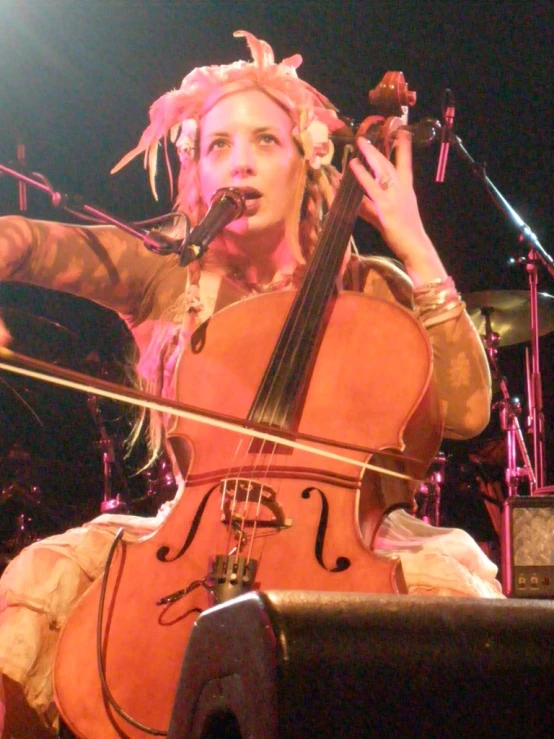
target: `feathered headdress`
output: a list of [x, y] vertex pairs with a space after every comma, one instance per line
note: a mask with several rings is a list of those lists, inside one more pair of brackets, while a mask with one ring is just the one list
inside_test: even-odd
[[298, 77], [297, 70], [303, 60], [298, 53], [276, 64], [272, 47], [266, 42], [245, 31], [236, 31], [233, 36], [245, 38], [252, 57], [252, 62], [239, 61], [226, 65], [214, 65], [195, 68], [183, 80], [180, 88], [164, 94], [154, 102], [149, 111], [150, 123], [143, 133], [137, 146], [131, 151], [111, 170], [117, 172], [139, 154], [144, 153], [144, 165], [149, 171], [150, 184], [155, 197], [157, 197], [155, 184], [159, 146], [162, 141], [167, 160], [167, 140], [176, 145], [182, 167], [187, 167], [196, 154], [199, 120], [224, 95], [248, 88], [264, 90], [286, 109], [294, 123], [293, 136], [299, 143], [309, 165], [315, 170], [330, 162], [333, 155], [333, 146], [328, 134], [344, 126], [337, 115], [336, 109], [324, 95]]

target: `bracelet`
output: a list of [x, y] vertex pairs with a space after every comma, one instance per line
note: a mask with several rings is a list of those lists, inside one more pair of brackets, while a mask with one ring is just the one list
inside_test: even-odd
[[447, 304], [456, 303], [460, 303], [460, 297], [457, 291], [452, 277], [448, 276], [446, 279], [438, 278], [424, 285], [414, 288], [414, 301], [417, 310], [421, 313], [435, 310], [439, 308], [444, 308]]
[[460, 295], [451, 276], [444, 279], [438, 278], [424, 285], [414, 288], [414, 294], [415, 312], [419, 319], [426, 328], [445, 322], [460, 315], [464, 306]]
[[463, 313], [465, 305], [461, 300], [449, 303], [437, 310], [424, 313], [416, 313], [419, 320], [426, 330], [437, 325], [445, 323], [458, 318]]

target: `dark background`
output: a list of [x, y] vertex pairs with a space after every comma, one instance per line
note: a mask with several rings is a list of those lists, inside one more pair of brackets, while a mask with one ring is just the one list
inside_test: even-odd
[[[18, 138], [25, 143], [28, 167], [46, 174], [58, 190], [83, 196], [85, 200], [128, 219], [140, 219], [166, 211], [170, 207], [163, 185], [160, 204], [154, 204], [139, 160], [113, 178], [108, 170], [135, 144], [147, 121], [147, 108], [159, 95], [178, 84], [191, 67], [249, 57], [243, 40], [231, 37], [234, 30], [247, 29], [272, 44], [278, 60], [299, 51], [305, 59], [299, 74], [329, 96], [344, 115], [359, 120], [372, 113], [366, 96], [388, 70], [401, 70], [418, 99], [410, 114], [412, 122], [426, 116], [440, 117], [444, 90], [450, 87], [456, 99], [455, 132], [514, 209], [532, 229], [548, 253], [552, 254], [552, 20], [550, 3], [542, 0], [414, 3], [404, 0], [376, 2], [320, 1], [268, 2], [105, 0], [0, 0], [0, 163], [13, 163]], [[23, 470], [42, 490], [41, 527], [48, 530], [98, 513], [102, 494], [102, 461], [97, 429], [85, 397], [16, 379], [3, 373], [0, 379], [0, 449], [4, 490]], [[416, 155], [416, 186], [426, 226], [463, 295], [485, 290], [527, 290], [525, 267], [509, 265], [509, 258], [528, 254], [508, 218], [495, 207], [481, 182], [451, 150], [444, 184], [434, 183], [438, 148], [432, 147]], [[43, 358], [119, 378], [129, 339], [117, 317], [84, 301], [18, 285], [0, 286], [0, 299], [8, 323], [14, 321], [15, 348]], [[553, 408], [552, 336], [551, 332], [540, 340], [547, 437], [547, 482], [552, 483], [552, 430]], [[528, 342], [500, 349], [500, 360], [512, 394], [524, 397], [524, 354]], [[127, 411], [104, 403], [100, 407], [120, 461], [120, 442], [128, 428]], [[140, 451], [123, 469], [113, 485], [135, 500], [144, 494], [144, 477], [131, 477], [140, 460]], [[29, 216], [69, 220], [52, 208], [43, 192], [29, 191]], [[18, 213], [17, 188], [13, 180], [0, 176], [0, 214]], [[381, 250], [381, 246], [369, 229], [356, 227], [361, 251]], [[471, 448], [500, 435], [495, 411], [490, 426]], [[539, 273], [540, 290], [554, 294], [552, 280], [541, 266]], [[27, 465], [9, 454], [16, 442], [31, 455]], [[465, 458], [467, 445], [447, 445], [447, 452]], [[62, 328], [16, 313], [13, 309], [62, 324]], [[100, 368], [84, 361], [93, 351], [103, 360]], [[552, 310], [542, 317], [544, 328], [554, 328]], [[15, 503], [4, 494], [3, 520]], [[493, 472], [502, 477], [502, 461]], [[137, 503], [136, 512], [151, 512]]]

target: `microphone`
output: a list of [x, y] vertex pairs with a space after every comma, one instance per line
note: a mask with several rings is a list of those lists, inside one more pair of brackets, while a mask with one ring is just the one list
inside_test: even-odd
[[[411, 134], [412, 140], [412, 145], [416, 148], [420, 148], [427, 147], [437, 139], [441, 132], [441, 124], [435, 119], [428, 117], [424, 118], [417, 122], [409, 125], [402, 123], [401, 119], [397, 117], [393, 117], [388, 119], [379, 119], [373, 122], [364, 130], [363, 124], [359, 133], [369, 140], [376, 147], [382, 149], [386, 148], [386, 145], [392, 145], [400, 130], [407, 131]], [[351, 140], [354, 141], [354, 133], [351, 133]]]
[[441, 132], [441, 124], [435, 119], [427, 117], [413, 124], [401, 126], [396, 130], [406, 130], [410, 132], [412, 136], [412, 143], [414, 147], [425, 147], [431, 144], [438, 137]]
[[180, 266], [185, 266], [202, 256], [205, 252], [209, 244], [225, 226], [243, 215], [245, 208], [245, 199], [243, 193], [238, 188], [221, 188], [216, 191], [206, 214], [199, 224], [193, 228], [183, 244], [180, 260]]
[[435, 181], [442, 183], [444, 182], [446, 167], [450, 145], [450, 138], [453, 128], [455, 113], [455, 103], [453, 94], [451, 90], [447, 89], [444, 94], [444, 103], [443, 107], [444, 113], [444, 124], [442, 128], [440, 151]]

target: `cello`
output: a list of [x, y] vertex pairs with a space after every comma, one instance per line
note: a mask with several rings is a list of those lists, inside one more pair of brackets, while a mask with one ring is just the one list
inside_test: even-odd
[[[186, 483], [186, 491], [156, 533], [136, 543], [116, 538], [103, 579], [93, 584], [74, 608], [60, 636], [53, 674], [56, 702], [66, 724], [76, 734], [87, 739], [163, 735], [167, 727], [186, 642], [199, 612], [252, 588], [384, 593], [406, 592], [398, 561], [375, 555], [369, 545], [383, 515], [395, 507], [410, 507], [414, 491], [408, 478], [422, 476], [440, 443], [440, 414], [432, 377], [432, 353], [425, 331], [409, 311], [395, 304], [352, 292], [336, 292], [336, 282], [363, 194], [350, 170], [346, 170], [301, 287], [296, 291], [264, 294], [226, 307], [201, 326], [191, 338], [191, 350], [183, 354], [176, 369], [176, 399], [274, 428], [283, 443], [241, 439], [232, 433], [207, 431], [204, 426], [175, 417], [168, 430], [168, 438]], [[316, 446], [347, 451], [352, 460], [378, 462], [390, 472], [386, 476], [351, 466], [346, 459], [314, 458], [284, 442], [298, 433], [317, 439]], [[385, 455], [388, 449], [405, 455]]]

